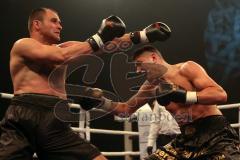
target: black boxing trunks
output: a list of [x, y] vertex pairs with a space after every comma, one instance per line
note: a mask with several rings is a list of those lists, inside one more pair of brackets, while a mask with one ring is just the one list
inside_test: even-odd
[[239, 138], [235, 131], [226, 120], [223, 116], [218, 115], [216, 116], [211, 116], [204, 118], [199, 119], [191, 123], [185, 125], [181, 127], [181, 134], [176, 137], [172, 142], [168, 144], [163, 147], [158, 148], [154, 153], [144, 160], [240, 160], [240, 145]]
[[68, 122], [61, 120], [58, 116], [57, 118], [54, 109], [56, 105], [60, 103], [68, 107], [67, 101], [54, 96], [39, 94], [21, 94], [13, 97], [11, 104], [6, 112], [5, 116], [1, 122], [0, 127], [0, 160], [28, 160], [32, 159], [33, 153], [36, 152], [39, 160], [45, 160], [88, 160], [92, 159], [96, 157], [100, 154], [99, 150], [93, 145], [83, 139], [76, 133], [72, 131]]

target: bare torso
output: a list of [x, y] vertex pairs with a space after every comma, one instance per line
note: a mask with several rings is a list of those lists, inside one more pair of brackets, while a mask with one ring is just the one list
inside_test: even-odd
[[43, 63], [34, 62], [30, 60], [25, 59], [12, 51], [11, 53], [10, 64], [10, 71], [12, 79], [14, 90], [14, 94], [29, 93], [35, 93], [52, 95], [57, 96], [61, 98], [66, 98], [65, 86], [65, 82], [66, 66], [62, 67], [61, 67], [60, 71], [55, 74], [54, 75], [54, 80], [51, 80], [51, 83], [55, 85], [54, 86], [49, 83], [49, 76], [58, 66], [51, 65], [47, 65]]
[[[216, 105], [205, 105], [199, 104], [189, 105], [171, 102], [166, 108], [174, 117], [179, 124], [180, 125], [182, 125], [197, 119], [205, 117], [212, 115], [220, 115], [222, 114]], [[181, 73], [180, 69], [183, 64], [178, 64], [174, 66], [174, 74], [169, 78], [165, 80], [176, 85], [186, 90], [193, 91], [191, 90], [195, 90], [198, 91], [188, 79]]]

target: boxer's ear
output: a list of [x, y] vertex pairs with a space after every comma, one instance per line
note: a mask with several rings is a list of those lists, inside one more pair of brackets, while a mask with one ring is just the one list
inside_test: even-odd
[[151, 56], [153, 62], [156, 63], [157, 62], [157, 58], [155, 53], [152, 53]]
[[32, 22], [34, 27], [38, 30], [40, 29], [41, 25], [41, 21], [37, 20], [33, 20], [33, 22]]

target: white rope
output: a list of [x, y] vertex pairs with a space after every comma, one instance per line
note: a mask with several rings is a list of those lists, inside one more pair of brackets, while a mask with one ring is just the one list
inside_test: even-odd
[[[139, 135], [139, 134], [138, 132], [124, 131], [109, 130], [99, 129], [95, 129], [91, 128], [88, 130], [92, 133], [99, 133], [106, 134], [121, 135]], [[86, 130], [87, 129], [83, 128], [72, 127], [73, 131], [80, 132], [86, 132]]]
[[131, 117], [123, 118], [115, 115], [114, 117], [114, 121], [120, 122], [129, 121], [131, 120]]
[[234, 104], [220, 105], [217, 107], [220, 109], [229, 109], [236, 108], [240, 108], [240, 103], [236, 103]]
[[139, 156], [140, 154], [140, 152], [124, 151], [126, 152], [100, 152], [105, 156], [124, 156], [128, 155], [133, 156]]
[[[236, 103], [234, 104], [220, 105], [217, 107], [220, 109], [224, 109], [239, 108], [240, 107], [240, 103]], [[4, 93], [0, 93], [2, 99], [3, 98], [8, 99], [12, 99], [14, 95], [12, 94]], [[72, 103], [70, 104], [69, 104], [71, 108], [80, 108], [80, 106], [81, 105]], [[100, 109], [94, 109], [94, 111], [103, 111]]]
[[240, 123], [235, 123], [230, 125], [233, 127], [234, 128], [240, 128]]
[[[122, 134], [135, 135], [139, 135], [139, 133], [137, 132], [120, 131], [107, 130], [95, 129], [90, 129], [90, 132], [95, 133], [113, 134], [118, 134], [116, 135]], [[236, 108], [240, 108], [240, 103], [235, 103], [235, 104], [219, 105], [218, 108], [221, 109], [227, 109]], [[12, 94], [4, 93], [0, 93], [2, 99], [3, 98], [8, 99], [12, 99], [14, 95]], [[68, 105], [72, 108], [80, 108], [80, 106], [81, 105], [72, 103]], [[236, 128], [240, 128], [240, 123], [234, 123], [236, 124], [231, 124], [232, 127]], [[76, 128], [72, 128], [76, 131], [81, 132], [85, 132], [85, 130], [84, 129]], [[103, 111], [99, 109], [98, 109], [94, 109], [94, 111]]]
[[[124, 151], [126, 152], [100, 152], [105, 156], [110, 156], [108, 157], [113, 156], [124, 156], [128, 155], [133, 156], [139, 156], [140, 154], [140, 152]], [[35, 158], [37, 158], [37, 155], [35, 154], [32, 156]]]
[[12, 94], [5, 93], [1, 93], [1, 98], [10, 99], [12, 99], [14, 95]]
[[[12, 94], [4, 93], [0, 93], [0, 97], [6, 99], [11, 99], [15, 96]], [[80, 105], [79, 104], [69, 103], [69, 105], [71, 108], [82, 109]], [[95, 108], [91, 110], [96, 111], [104, 111], [100, 109], [95, 109]]]
[[69, 103], [69, 106], [72, 108], [80, 109], [81, 108], [79, 104]]

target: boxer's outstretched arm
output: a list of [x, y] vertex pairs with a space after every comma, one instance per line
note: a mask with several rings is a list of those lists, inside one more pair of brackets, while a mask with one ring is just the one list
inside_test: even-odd
[[71, 58], [84, 54], [88, 54], [93, 53], [93, 50], [96, 51], [103, 46], [106, 42], [110, 41], [116, 37], [121, 37], [125, 32], [126, 27], [123, 21], [119, 17], [115, 16], [109, 16], [103, 20], [99, 30], [96, 34], [89, 38], [86, 42], [82, 42], [74, 41], [66, 42], [57, 46], [58, 45], [52, 45], [46, 44], [46, 45], [34, 39], [30, 38], [24, 38], [17, 41], [14, 45], [12, 49], [11, 54], [15, 54], [19, 55], [24, 58], [32, 60], [36, 62], [51, 64], [59, 64]]
[[155, 95], [157, 86], [150, 84], [146, 81], [141, 87], [137, 93], [126, 102], [115, 102], [110, 99], [107, 99], [104, 95], [103, 91], [101, 89], [97, 88], [85, 87], [86, 88], [82, 90], [82, 97], [79, 102], [82, 108], [86, 110], [89, 110], [93, 108], [98, 108], [115, 113], [116, 114], [123, 113], [127, 113], [131, 114], [135, 112], [138, 108], [142, 106], [154, 98], [155, 98], [156, 94]]
[[28, 59], [34, 61], [38, 63], [51, 63], [58, 64], [62, 63], [70, 58], [80, 55], [85, 54], [89, 54], [93, 52], [92, 48], [91, 47], [88, 42], [75, 42], [70, 45], [63, 47], [55, 46], [45, 45], [31, 38], [25, 38], [17, 41], [14, 45], [11, 52], [12, 54], [16, 54], [24, 58], [24, 59]]
[[112, 108], [115, 114], [122, 113], [127, 113], [131, 114], [135, 112], [138, 108], [142, 106], [151, 100], [156, 96], [156, 90], [157, 86], [155, 85], [150, 84], [147, 82], [145, 82], [141, 87], [137, 93], [133, 96], [126, 102], [112, 102]]

